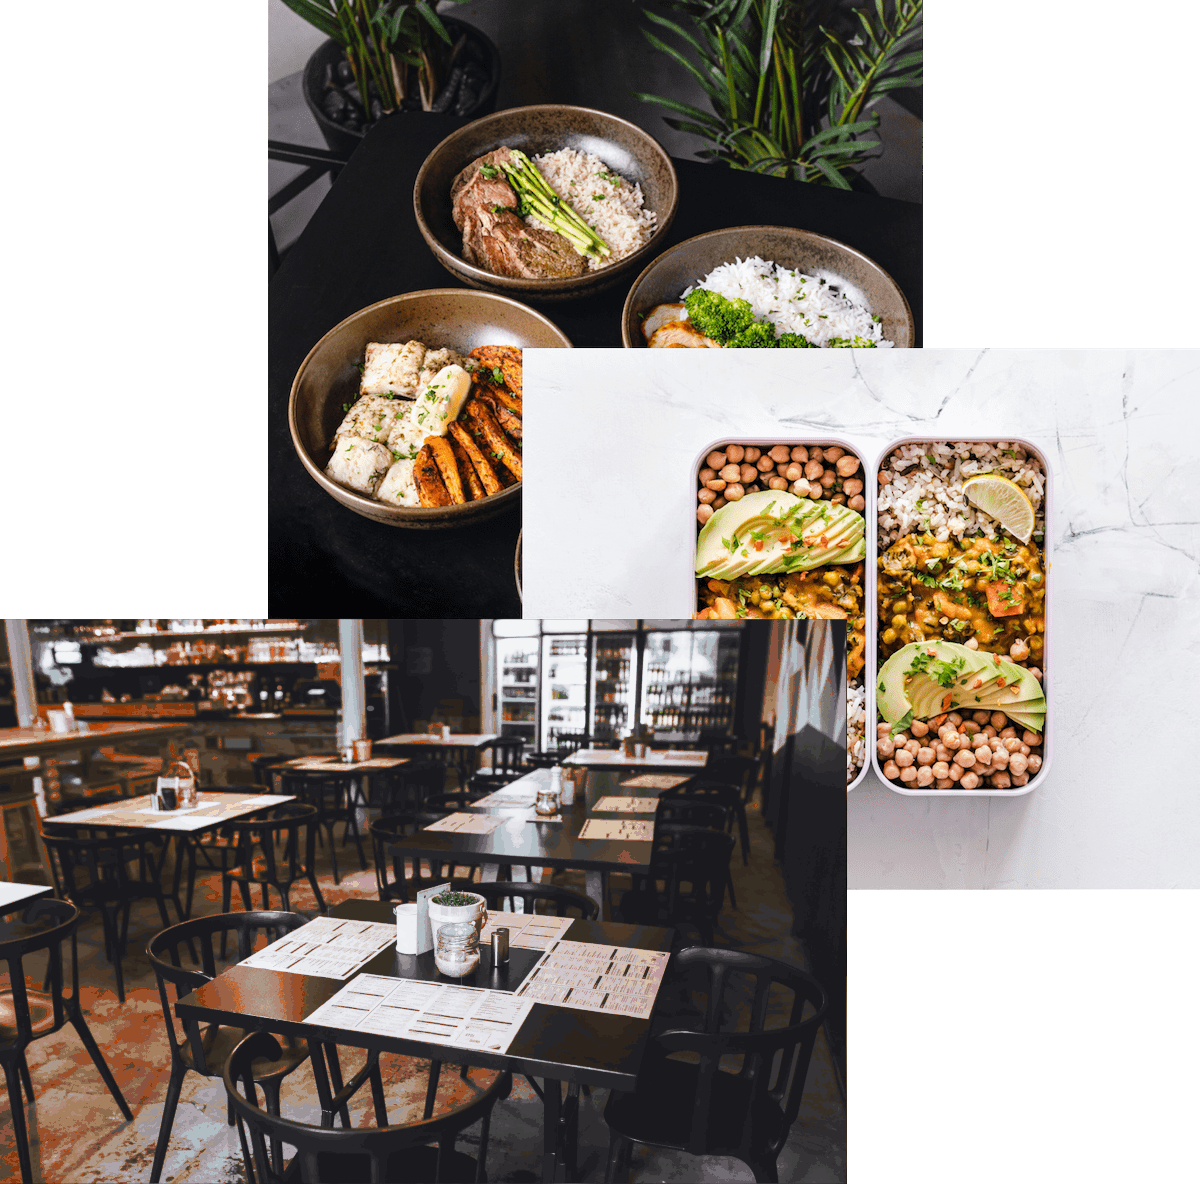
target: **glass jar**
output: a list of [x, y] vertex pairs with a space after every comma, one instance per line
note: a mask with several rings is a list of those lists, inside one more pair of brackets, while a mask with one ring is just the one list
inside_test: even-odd
[[535, 802], [535, 814], [542, 816], [552, 816], [558, 812], [560, 800], [558, 791], [554, 782], [547, 783], [543, 782], [538, 785], [537, 794]]
[[185, 809], [194, 807], [197, 802], [197, 795], [195, 775], [192, 768], [186, 761], [176, 760], [165, 770], [165, 775], [168, 785], [173, 784], [175, 791], [175, 805], [177, 809]]
[[441, 925], [438, 929], [434, 954], [437, 970], [448, 977], [461, 978], [474, 972], [479, 963], [478, 928], [474, 922], [455, 922]]

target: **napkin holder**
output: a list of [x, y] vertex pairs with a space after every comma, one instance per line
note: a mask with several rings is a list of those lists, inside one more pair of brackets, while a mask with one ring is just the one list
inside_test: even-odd
[[432, 951], [434, 947], [434, 935], [430, 919], [429, 899], [451, 888], [450, 883], [441, 885], [419, 891], [416, 896], [416, 913], [414, 930], [415, 940], [415, 948], [410, 952], [420, 954]]

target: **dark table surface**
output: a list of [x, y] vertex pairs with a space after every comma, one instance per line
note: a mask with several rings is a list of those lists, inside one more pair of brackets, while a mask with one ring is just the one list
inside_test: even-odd
[[[362, 608], [403, 616], [520, 617], [521, 609], [514, 578], [514, 555], [520, 524], [519, 507], [481, 525], [450, 531], [402, 531], [363, 518], [337, 503], [312, 480], [295, 454], [286, 422], [290, 385], [304, 356], [324, 333], [350, 314], [381, 299], [415, 290], [464, 286], [438, 264], [417, 230], [412, 203], [413, 182], [424, 159], [440, 141], [468, 120], [429, 113], [417, 119], [400, 115], [383, 121], [365, 138], [277, 272], [270, 286], [269, 366], [269, 606], [295, 614], [297, 608], [341, 605], [349, 593]], [[748, 224], [797, 226], [827, 235], [862, 250], [891, 274], [909, 299], [921, 341], [922, 211], [919, 205], [676, 159], [681, 191], [677, 216], [660, 250], [715, 228]], [[576, 302], [534, 305], [564, 330], [576, 347], [620, 347], [620, 312], [633, 278], [610, 291]]]
[[[500, 1056], [397, 1037], [305, 1024], [304, 1018], [342, 989], [346, 982], [234, 965], [175, 1004], [179, 1017], [294, 1035], [340, 1045], [515, 1070], [534, 1076], [626, 1090], [633, 1089], [651, 1022], [637, 1019], [535, 1003], [507, 1053]], [[358, 972], [429, 981], [453, 981], [468, 986], [510, 991], [517, 989], [540, 956], [538, 951], [511, 949], [509, 964], [494, 975], [489, 947], [483, 946], [479, 969], [462, 980], [446, 980], [436, 969], [432, 954], [402, 955], [393, 947], [381, 952]], [[567, 940], [668, 952], [673, 931], [669, 929], [575, 920], [565, 936]], [[332, 907], [331, 916], [391, 924], [393, 905], [358, 898]]]

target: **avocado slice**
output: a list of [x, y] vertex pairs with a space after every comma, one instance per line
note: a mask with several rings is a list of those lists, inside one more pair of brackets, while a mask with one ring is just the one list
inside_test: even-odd
[[839, 504], [802, 498], [786, 491], [758, 491], [726, 505], [712, 515], [697, 537], [696, 576], [730, 580], [743, 576], [807, 570], [828, 564], [859, 562], [865, 557], [865, 521], [861, 515]]

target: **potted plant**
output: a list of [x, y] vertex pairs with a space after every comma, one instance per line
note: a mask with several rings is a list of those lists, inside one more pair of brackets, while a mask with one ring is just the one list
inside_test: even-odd
[[475, 922], [480, 929], [486, 916], [486, 899], [475, 893], [446, 890], [439, 894], [429, 898], [429, 917], [435, 941], [438, 929], [444, 924], [467, 922]]
[[846, 10], [839, 0], [667, 0], [670, 7], [687, 15], [695, 32], [648, 9], [646, 19], [678, 36], [691, 50], [690, 54], [666, 43], [647, 28], [642, 31], [653, 46], [682, 65], [696, 78], [711, 102], [713, 113], [664, 97], [638, 93], [637, 98], [664, 106], [687, 118], [666, 118], [670, 126], [702, 136], [714, 146], [699, 154], [744, 169], [849, 189], [860, 181], [857, 169], [883, 145], [877, 139], [861, 137], [878, 129], [879, 115], [868, 108], [890, 90], [921, 86], [921, 0], [873, 0], [870, 6]]
[[399, 3], [394, 0], [282, 0], [287, 6], [330, 38], [309, 57], [303, 76], [303, 95], [331, 150], [349, 156], [370, 126], [393, 111], [432, 111], [465, 115], [485, 114], [494, 109], [500, 71], [499, 54], [489, 38], [463, 21], [437, 15], [431, 2]]

